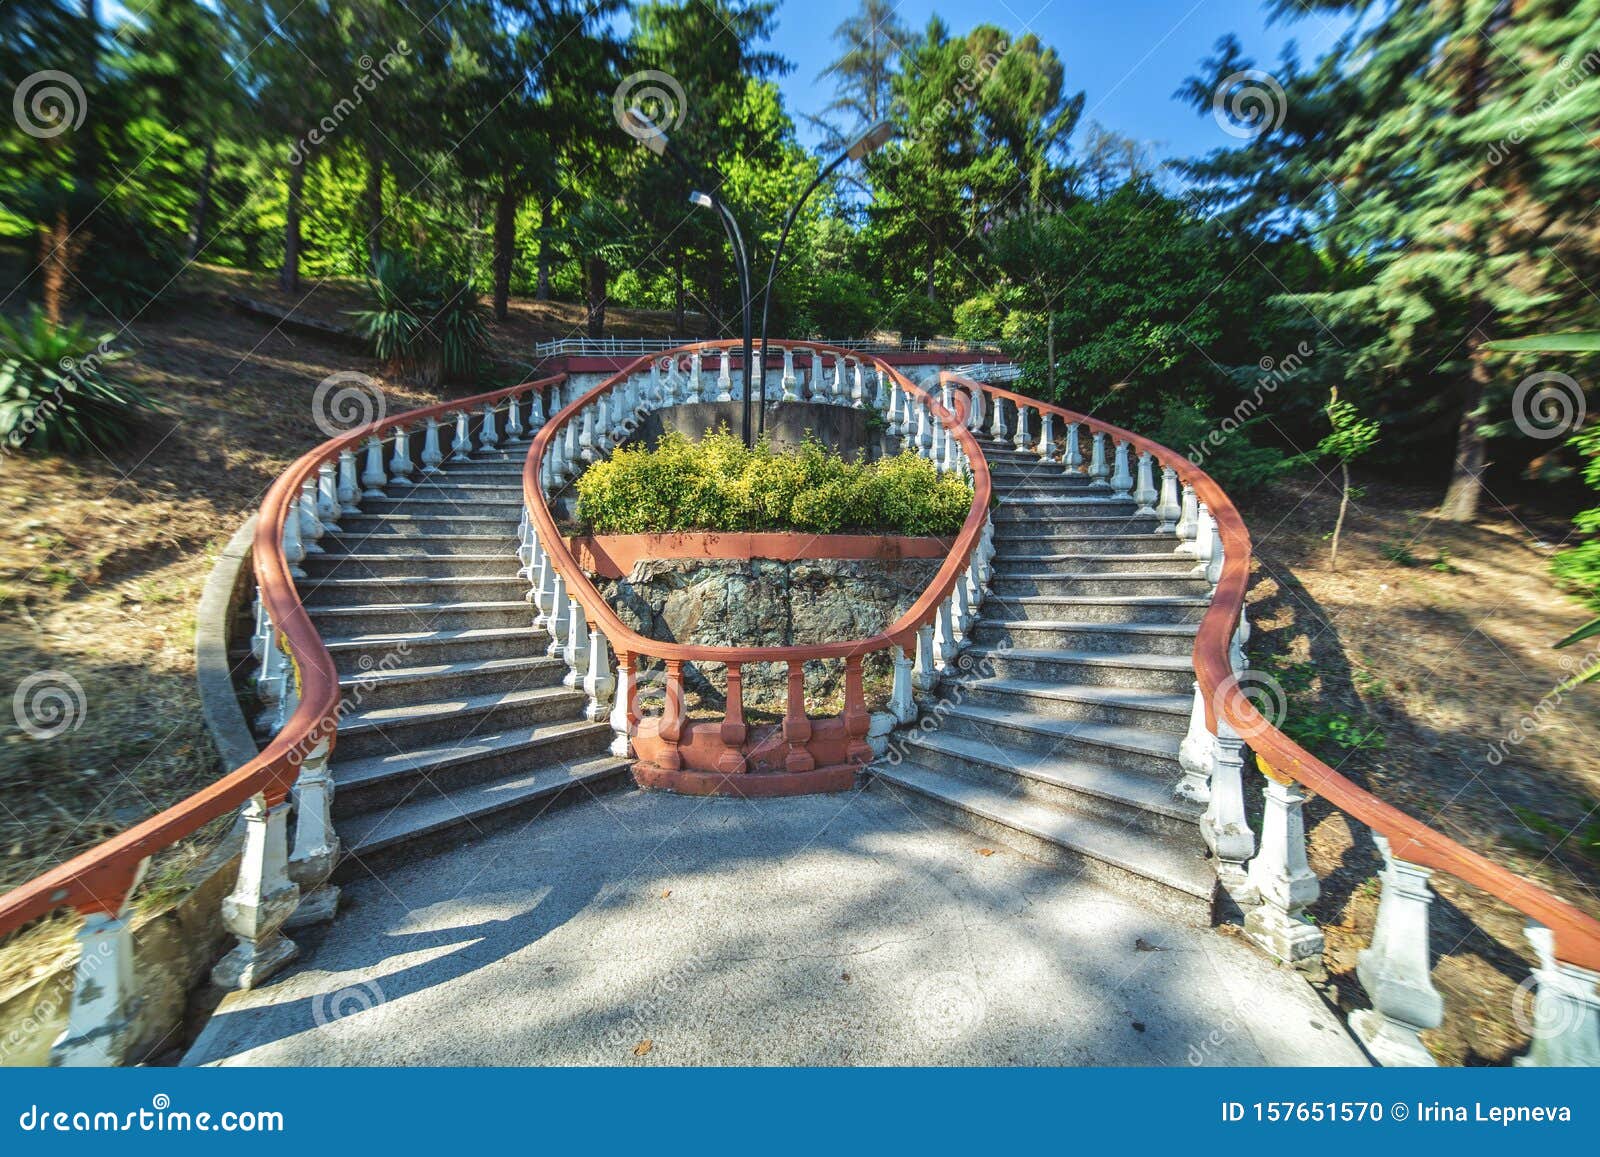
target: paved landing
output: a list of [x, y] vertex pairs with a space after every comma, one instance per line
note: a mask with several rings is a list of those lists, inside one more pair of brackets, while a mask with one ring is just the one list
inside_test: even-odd
[[921, 820], [885, 791], [754, 803], [629, 792], [600, 797], [347, 886], [339, 919], [316, 941], [303, 934], [301, 962], [263, 989], [225, 999], [184, 1062], [217, 1065], [1061, 1065], [1208, 1065], [1365, 1064], [1363, 1054], [1306, 982], [1233, 937], [1145, 910], [1070, 873], [1000, 848], [985, 856], [980, 838]]

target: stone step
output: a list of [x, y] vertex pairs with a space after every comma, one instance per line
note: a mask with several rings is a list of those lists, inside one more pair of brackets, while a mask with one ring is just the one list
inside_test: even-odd
[[313, 583], [332, 578], [366, 578], [405, 581], [410, 578], [463, 577], [500, 577], [515, 580], [520, 565], [515, 551], [470, 554], [463, 552], [433, 554], [414, 551], [407, 553], [369, 553], [364, 550], [358, 553], [330, 554], [308, 557], [303, 565]]
[[453, 473], [419, 479], [409, 484], [393, 480], [386, 489], [387, 498], [383, 501], [407, 502], [428, 500], [467, 503], [479, 501], [521, 502], [524, 496], [519, 476], [509, 475], [495, 478], [460, 476]]
[[942, 686], [946, 695], [960, 695], [961, 701], [1005, 710], [1022, 711], [1061, 719], [1113, 724], [1127, 727], [1183, 733], [1187, 730], [1191, 695], [1100, 683], [1070, 683], [1047, 679], [1029, 679], [999, 674], [992, 678], [946, 682]]
[[391, 554], [433, 557], [458, 554], [475, 555], [494, 554], [516, 560], [517, 540], [514, 527], [512, 533], [455, 534], [379, 533], [352, 536], [345, 534], [323, 537], [321, 543], [328, 555], [357, 553], [366, 555]]
[[477, 461], [457, 464], [453, 463], [447, 465], [443, 475], [446, 479], [514, 486], [520, 489], [524, 463], [523, 455], [519, 455], [515, 459]]
[[347, 515], [341, 519], [340, 541], [362, 541], [369, 535], [443, 536], [497, 534], [515, 543], [521, 515], [520, 509], [504, 513], [416, 514], [402, 511], [394, 513]]
[[1058, 651], [1102, 651], [1191, 656], [1199, 623], [1111, 623], [1011, 620], [979, 620], [968, 633], [972, 645], [988, 649]]
[[1117, 725], [1062, 719], [1047, 715], [969, 703], [962, 703], [942, 708], [946, 732], [1022, 749], [1033, 755], [1071, 755], [1089, 758], [1118, 767], [1176, 781], [1182, 772], [1176, 763], [1181, 734], [1149, 731]]
[[1021, 533], [1007, 536], [1002, 546], [997, 546], [996, 562], [1031, 562], [1043, 564], [1070, 558], [1109, 553], [1167, 556], [1179, 559], [1171, 565], [1193, 564], [1192, 556], [1174, 556], [1175, 536], [1161, 533], [1101, 534], [1068, 533], [1030, 536]]
[[329, 606], [308, 603], [305, 608], [319, 631], [332, 636], [498, 628], [529, 627], [533, 620], [534, 608], [523, 599], [474, 602], [378, 602], [357, 605]]
[[999, 648], [973, 645], [965, 653], [986, 672], [992, 671], [999, 677], [1045, 682], [1127, 689], [1176, 695], [1192, 692], [1193, 672], [1190, 654], [1162, 654], [1136, 650], [1125, 651]]
[[386, 656], [401, 653], [413, 660], [436, 663], [545, 654], [550, 638], [545, 631], [529, 626], [448, 630], [383, 631], [345, 636], [324, 637], [324, 643], [341, 675], [369, 671], [382, 665]]
[[983, 605], [984, 619], [1002, 620], [1178, 623], [1199, 622], [1209, 605], [1209, 599], [1182, 595], [1106, 595], [1043, 596], [991, 596]]
[[347, 606], [399, 601], [443, 602], [523, 601], [529, 584], [513, 575], [500, 575], [450, 577], [411, 575], [396, 575], [369, 578], [355, 577], [310, 578], [299, 580], [297, 586], [303, 602], [321, 607]]
[[1216, 879], [1196, 840], [1172, 836], [1153, 837], [1143, 830], [1120, 827], [1100, 816], [1063, 810], [951, 775], [910, 765], [888, 768], [879, 763], [871, 769], [874, 790], [887, 789], [910, 807], [953, 823], [1030, 856], [1083, 871], [1087, 877], [1137, 901], [1199, 923], [1209, 921]]
[[447, 793], [414, 799], [393, 808], [382, 808], [344, 820], [340, 827], [344, 856], [334, 876], [339, 879], [355, 878], [398, 861], [414, 859], [430, 850], [461, 844], [505, 824], [527, 820], [557, 806], [589, 798], [629, 783], [628, 762], [608, 755], [573, 763], [559, 763], [514, 773], [498, 779], [464, 785]]
[[358, 759], [343, 760], [336, 752], [332, 767], [336, 788], [334, 810], [337, 819], [451, 792], [458, 788], [508, 776], [524, 769], [605, 756], [612, 735], [609, 723], [577, 720], [493, 730], [403, 751], [390, 751]]
[[1182, 566], [1178, 557], [1165, 552], [1083, 554], [1079, 555], [1033, 556], [1004, 555], [997, 552], [993, 561], [996, 577], [1012, 581], [1028, 579], [1058, 579], [1086, 575], [1139, 573], [1188, 577], [1190, 571]]
[[424, 497], [405, 497], [377, 499], [362, 499], [362, 515], [377, 517], [404, 514], [418, 519], [428, 517], [491, 516], [516, 522], [520, 519], [523, 503], [520, 493], [510, 498], [487, 498], [472, 494], [454, 497], [445, 492], [434, 490]]
[[410, 703], [490, 695], [560, 685], [568, 669], [561, 658], [535, 654], [442, 661], [434, 657], [424, 657], [396, 649], [368, 669], [341, 675], [340, 685], [342, 700], [363, 711], [402, 707]]
[[340, 722], [335, 752], [349, 759], [418, 748], [453, 740], [462, 740], [477, 732], [492, 732], [509, 726], [577, 719], [586, 698], [580, 692], [558, 685], [412, 703], [402, 706], [356, 710]]
[[1014, 520], [1034, 522], [1040, 519], [1070, 518], [1085, 515], [1100, 518], [1119, 516], [1132, 517], [1137, 508], [1131, 499], [1115, 497], [1109, 494], [1074, 493], [1063, 495], [1042, 495], [1010, 494], [1005, 497], [995, 512], [996, 521], [1009, 511]]
[[1064, 754], [1043, 757], [986, 742], [937, 732], [911, 731], [901, 748], [905, 762], [1002, 790], [1016, 798], [1099, 816], [1120, 827], [1135, 828], [1156, 835], [1179, 833], [1197, 824], [1206, 806], [1174, 795], [1175, 782]]
[[1212, 589], [1204, 576], [1185, 571], [1162, 570], [1145, 573], [1119, 573], [1020, 575], [995, 574], [990, 585], [992, 597], [1003, 601], [1026, 597], [1086, 596], [1106, 595], [1113, 596], [1205, 595]]
[[[1031, 508], [1007, 501], [996, 507], [993, 513], [994, 535], [997, 549], [1004, 550], [1010, 543], [1052, 541], [1064, 534], [1101, 536], [1152, 533], [1158, 524], [1154, 517], [1135, 515], [1132, 503], [1126, 504], [1125, 511], [1115, 507], [1098, 507], [1103, 513], [1092, 513], [1098, 506], [1087, 505], [1067, 511]], [[1040, 536], [1039, 531], [1041, 524], [1052, 528], [1049, 533]]]

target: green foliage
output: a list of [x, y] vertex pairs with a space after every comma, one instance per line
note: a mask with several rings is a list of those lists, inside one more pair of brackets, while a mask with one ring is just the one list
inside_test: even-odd
[[73, 453], [116, 446], [130, 439], [137, 413], [154, 405], [144, 393], [109, 370], [127, 354], [110, 348], [111, 334], [93, 336], [80, 324], [53, 325], [40, 309], [31, 309], [26, 317], [17, 323], [0, 316], [0, 442], [11, 448], [50, 450], [60, 449]]
[[1193, 403], [1179, 398], [1168, 398], [1164, 403], [1158, 421], [1149, 436], [1156, 442], [1184, 454], [1208, 473], [1231, 495], [1243, 495], [1264, 485], [1298, 464], [1298, 460], [1273, 447], [1253, 444], [1247, 433], [1261, 421], [1259, 417], [1236, 423], [1230, 419], [1214, 420]]
[[475, 374], [487, 354], [488, 340], [485, 311], [471, 282], [421, 265], [402, 255], [379, 253], [368, 283], [373, 308], [354, 313], [376, 356], [401, 369], [418, 374], [425, 382], [436, 383], [442, 375], [460, 380]]
[[825, 534], [853, 531], [948, 536], [957, 533], [971, 509], [973, 488], [953, 473], [940, 476], [931, 462], [910, 453], [866, 463], [851, 463], [809, 437], [797, 450], [780, 454], [764, 441], [751, 450], [725, 429], [708, 433], [698, 444], [669, 431], [654, 448], [622, 447], [610, 459], [590, 466], [578, 480], [577, 521], [596, 532], [617, 534], [683, 531], [806, 531]]
[[1339, 399], [1334, 395], [1325, 410], [1332, 429], [1319, 442], [1316, 449], [1318, 454], [1346, 463], [1366, 453], [1378, 441], [1379, 427], [1377, 422], [1364, 418], [1352, 403]]
[[1282, 730], [1297, 743], [1313, 751], [1330, 752], [1334, 747], [1346, 752], [1359, 750], [1372, 751], [1384, 750], [1387, 742], [1380, 730], [1355, 719], [1343, 712], [1298, 713], [1291, 710], [1282, 725]]

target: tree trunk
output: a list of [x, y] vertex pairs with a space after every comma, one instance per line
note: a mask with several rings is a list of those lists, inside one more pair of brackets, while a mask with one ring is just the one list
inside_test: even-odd
[[1345, 520], [1351, 490], [1348, 460], [1340, 460], [1342, 480], [1341, 497], [1335, 524], [1331, 538], [1329, 569], [1336, 572], [1339, 542], [1343, 524]]
[[514, 258], [516, 238], [516, 216], [519, 198], [508, 183], [502, 185], [496, 199], [494, 229], [493, 278], [493, 312], [496, 319], [502, 321], [507, 320], [509, 291]]
[[1450, 521], [1469, 522], [1476, 517], [1482, 488], [1481, 475], [1488, 465], [1486, 440], [1480, 431], [1482, 416], [1479, 412], [1490, 380], [1485, 334], [1490, 331], [1486, 314], [1468, 342], [1470, 370], [1463, 392], [1461, 416], [1458, 423], [1454, 461], [1450, 483], [1441, 506], [1440, 517]]
[[935, 266], [938, 244], [934, 242], [927, 247], [925, 266], [925, 295], [930, 302], [937, 302], [935, 284]]
[[197, 258], [203, 245], [204, 234], [210, 212], [211, 192], [215, 169], [216, 151], [215, 137], [207, 140], [194, 210], [191, 219], [187, 240], [186, 257], [191, 262]]
[[608, 262], [603, 258], [591, 257], [584, 260], [586, 304], [586, 336], [597, 339], [603, 337], [609, 275]]
[[537, 261], [538, 265], [535, 299], [539, 301], [548, 301], [550, 297], [550, 255], [548, 229], [550, 229], [547, 215], [541, 222]]
[[306, 159], [296, 146], [291, 153], [288, 177], [284, 252], [283, 264], [279, 276], [279, 287], [288, 292], [299, 290], [299, 265], [301, 246], [300, 223], [305, 173]]
[[383, 200], [383, 188], [385, 165], [381, 144], [369, 141], [366, 148], [367, 172], [363, 200], [367, 251], [370, 269], [375, 273], [377, 260], [382, 248]]
[[67, 209], [63, 206], [58, 209], [52, 226], [40, 233], [40, 264], [42, 275], [42, 297], [45, 316], [53, 326], [59, 326], [66, 300], [66, 288], [70, 273], [71, 249], [74, 243]]

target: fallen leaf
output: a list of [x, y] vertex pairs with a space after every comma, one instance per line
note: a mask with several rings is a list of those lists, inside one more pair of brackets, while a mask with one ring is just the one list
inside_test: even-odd
[[632, 1051], [633, 1055], [642, 1057], [650, 1052], [653, 1047], [653, 1040], [649, 1039], [644, 1039], [637, 1044]]
[[1241, 935], [1242, 929], [1237, 925], [1224, 923], [1217, 926], [1216, 930], [1222, 934], [1236, 937]]
[[1142, 1033], [1142, 1032], [1146, 1031], [1146, 1027], [1145, 1023], [1137, 1021], [1132, 1021], [1131, 1024], [1134, 1030]]
[[1135, 943], [1136, 950], [1142, 952], [1147, 952], [1164, 951], [1165, 949], [1158, 945], [1153, 944], [1141, 938], [1136, 938]]
[[850, 972], [846, 971], [841, 973], [840, 978], [842, 981], [847, 983], [851, 982], [851, 977]]
[[990, 848], [981, 848], [977, 850], [977, 854], [987, 857], [995, 854], [995, 850]]
[[670, 897], [671, 893], [671, 889], [666, 889], [660, 893], [660, 898], [665, 899]]

